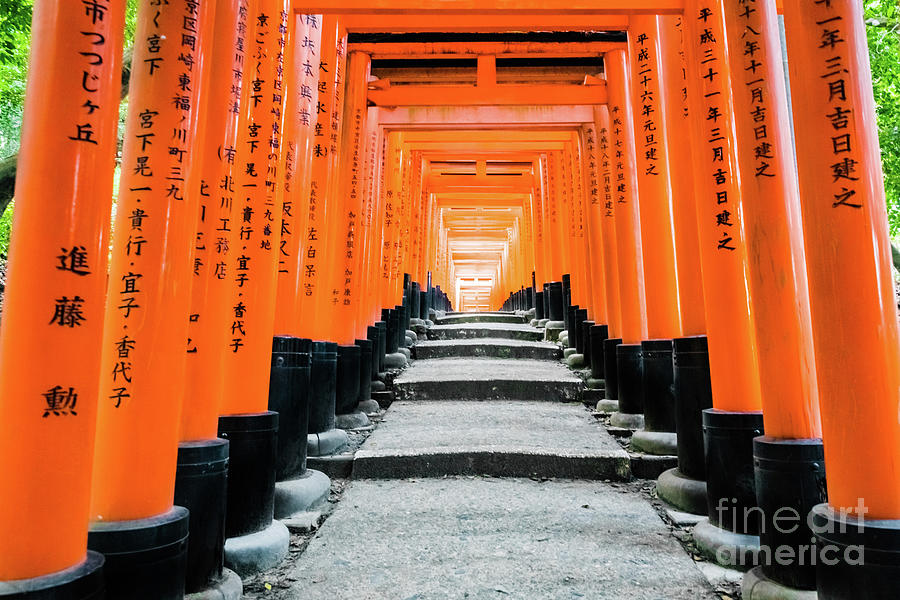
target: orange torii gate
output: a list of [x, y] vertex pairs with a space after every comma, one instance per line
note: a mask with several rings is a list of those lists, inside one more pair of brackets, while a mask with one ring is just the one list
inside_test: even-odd
[[[107, 553], [106, 575], [112, 597], [178, 597], [186, 518], [172, 501], [179, 441], [213, 440], [214, 417], [232, 443], [229, 536], [252, 536], [272, 526], [276, 449], [271, 373], [310, 364], [324, 428], [310, 444], [326, 454], [337, 400], [354, 412], [384, 357], [364, 358], [367, 345], [402, 355], [411, 323], [452, 306], [535, 310], [535, 318], [566, 317], [568, 345], [588, 344], [622, 426], [647, 426], [635, 439], [644, 444], [676, 429], [679, 469], [660, 478], [659, 495], [710, 517], [695, 535], [706, 552], [737, 546], [732, 565], [787, 547], [795, 558], [751, 575], [832, 598], [896, 596], [898, 499], [898, 338], [883, 194], [861, 0], [806, 0], [784, 4], [797, 152], [794, 163], [775, 2], [764, 0], [481, 1], [467, 0], [233, 0], [141, 5], [115, 232], [106, 254], [122, 23], [122, 5], [101, 0], [92, 7], [47, 0], [35, 8], [33, 76], [29, 81], [7, 296], [0, 338], [0, 478], [12, 490], [0, 497], [0, 596], [97, 585], [102, 559], [87, 546]], [[621, 32], [619, 41], [353, 41], [365, 33], [508, 33], [521, 31]], [[381, 60], [474, 59], [466, 81], [406, 80], [396, 73], [379, 76]], [[506, 70], [505, 59], [597, 57], [597, 72], [526, 81]], [[143, 560], [139, 530], [170, 536], [163, 573]], [[822, 547], [842, 549], [835, 563], [809, 567], [812, 535]], [[248, 520], [238, 490], [249, 480], [264, 505]], [[795, 511], [802, 525], [790, 534], [772, 533], [779, 510]], [[846, 552], [862, 539], [877, 559], [858, 566]], [[40, 370], [48, 347], [66, 359]], [[246, 450], [262, 431], [264, 456]], [[64, 506], [32, 502], [66, 495]], [[464, 159], [474, 164], [473, 173], [454, 171]], [[271, 543], [252, 538], [249, 552]], [[47, 210], [66, 217], [48, 225]], [[216, 572], [221, 548], [209, 551]]]

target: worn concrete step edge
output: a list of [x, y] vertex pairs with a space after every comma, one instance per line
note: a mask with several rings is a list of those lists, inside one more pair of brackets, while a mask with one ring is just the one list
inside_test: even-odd
[[357, 452], [353, 466], [353, 477], [364, 479], [397, 479], [417, 477], [472, 476], [553, 478], [627, 481], [631, 479], [631, 462], [626, 453], [603, 456], [577, 456], [551, 455], [520, 451], [506, 451], [468, 450], [462, 449], [458, 451], [430, 452], [414, 455], [377, 455], [362, 450]]
[[438, 344], [418, 345], [413, 350], [414, 357], [418, 359], [457, 358], [490, 358], [513, 359], [558, 360], [562, 354], [559, 348], [553, 346], [523, 345], [505, 345], [502, 340], [493, 339], [482, 344], [450, 344], [444, 345]]
[[440, 328], [433, 328], [428, 331], [427, 336], [429, 340], [479, 339], [486, 338], [511, 339], [529, 341], [540, 341], [544, 338], [541, 330], [533, 329], [474, 328], [464, 327], [452, 327]]
[[551, 380], [541, 381], [506, 379], [490, 380], [395, 381], [393, 390], [396, 401], [447, 400], [470, 400], [474, 401], [497, 400], [550, 401], [565, 402], [580, 402], [582, 387], [581, 381], [567, 381]]
[[499, 323], [524, 324], [527, 322], [524, 317], [513, 314], [481, 314], [463, 315], [449, 315], [435, 319], [435, 325], [441, 325], [471, 323]]

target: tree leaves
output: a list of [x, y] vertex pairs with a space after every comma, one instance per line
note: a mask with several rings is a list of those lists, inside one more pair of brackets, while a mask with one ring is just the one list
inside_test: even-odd
[[895, 237], [900, 233], [900, 13], [895, 0], [865, 0], [865, 15], [867, 23], [867, 34], [878, 123], [887, 200], [888, 218], [891, 235]]

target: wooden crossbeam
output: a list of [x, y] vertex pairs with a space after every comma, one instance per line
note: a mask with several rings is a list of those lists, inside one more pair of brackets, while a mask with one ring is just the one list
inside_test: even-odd
[[508, 33], [527, 31], [558, 31], [575, 32], [620, 31], [626, 30], [628, 26], [627, 16], [619, 15], [587, 15], [509, 14], [500, 15], [474, 14], [461, 15], [451, 14], [443, 15], [438, 19], [428, 15], [402, 14], [353, 14], [344, 16], [343, 24], [350, 33]]
[[[311, 14], [363, 14], [450, 15], [500, 14], [504, 15], [527, 14], [538, 16], [550, 14], [563, 15], [599, 15], [656, 14], [683, 14], [685, 0], [494, 0], [490, 2], [483, 0], [298, 0], [294, 5], [295, 11]], [[534, 27], [541, 26], [540, 22], [535, 22]]]
[[355, 43], [349, 45], [349, 51], [358, 51], [370, 54], [373, 60], [451, 59], [472, 58], [479, 56], [494, 55], [500, 58], [522, 58], [526, 57], [549, 58], [591, 57], [601, 55], [609, 51], [627, 47], [625, 42], [593, 41], [591, 42], [399, 42]]
[[426, 190], [435, 193], [474, 190], [474, 191], [483, 190], [498, 194], [507, 193], [516, 193], [527, 194], [534, 188], [534, 178], [530, 175], [499, 175], [431, 175], [426, 180]]
[[400, 107], [392, 110], [380, 111], [380, 123], [385, 126], [434, 127], [461, 127], [504, 128], [533, 127], [539, 123], [541, 127], [572, 126], [593, 121], [593, 108], [589, 106], [483, 106], [445, 107]]
[[383, 89], [369, 89], [368, 98], [371, 103], [380, 107], [430, 106], [469, 106], [600, 105], [608, 103], [606, 85], [500, 85], [485, 87], [472, 86], [416, 85], [388, 86]]

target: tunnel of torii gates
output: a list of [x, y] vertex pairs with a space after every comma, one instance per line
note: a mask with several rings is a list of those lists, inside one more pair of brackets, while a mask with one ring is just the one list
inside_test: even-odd
[[[35, 12], [0, 358], [0, 596], [88, 598], [104, 578], [110, 598], [181, 597], [188, 507], [205, 518], [190, 519], [188, 592], [209, 587], [222, 572], [222, 549], [272, 530], [275, 488], [304, 477], [307, 430], [327, 453], [336, 418], [368, 400], [374, 374], [405, 362], [406, 331], [447, 310], [529, 310], [548, 331], [587, 320], [608, 341], [601, 367], [623, 418], [645, 412], [647, 430], [677, 408], [681, 482], [702, 483], [711, 522], [724, 533], [762, 535], [762, 543], [868, 545], [864, 567], [835, 551], [836, 565], [818, 571], [820, 598], [897, 597], [900, 458], [898, 339], [884, 192], [861, 0], [746, 0], [317, 0], [143, 0], [138, 13], [118, 190], [113, 187], [123, 66], [124, 1], [38, 0]], [[764, 527], [779, 506], [800, 510], [799, 540]], [[230, 473], [210, 483], [197, 474], [222, 471], [230, 453]], [[809, 586], [789, 568], [786, 583]]]

